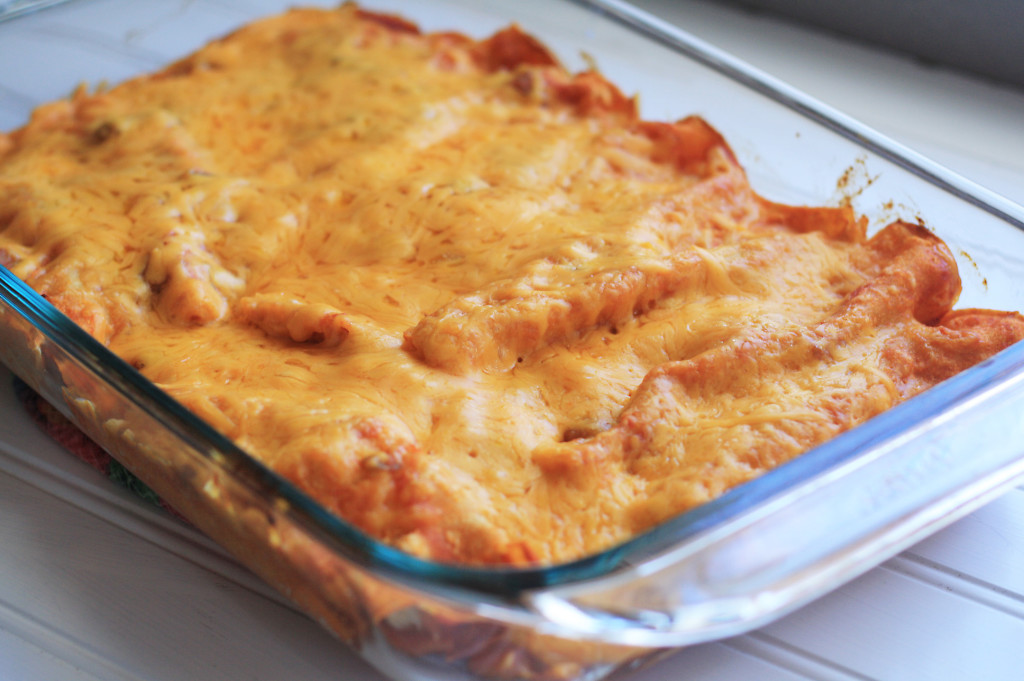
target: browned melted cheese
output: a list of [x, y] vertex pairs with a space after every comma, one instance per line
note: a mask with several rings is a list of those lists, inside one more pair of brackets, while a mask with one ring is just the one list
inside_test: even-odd
[[345, 7], [335, 11], [303, 10], [255, 23], [152, 76], [41, 107], [24, 128], [0, 138], [0, 261], [189, 408], [343, 517], [375, 536], [423, 557], [473, 563], [557, 562], [608, 547], [762, 473], [1022, 338], [1024, 321], [1016, 314], [950, 310], [960, 290], [955, 264], [944, 244], [920, 227], [897, 223], [866, 240], [863, 222], [846, 209], [785, 207], [756, 197], [724, 140], [699, 118], [670, 124], [640, 121], [633, 103], [596, 73], [568, 74], [537, 42], [513, 27], [481, 42], [453, 34], [423, 35], [406, 22]]

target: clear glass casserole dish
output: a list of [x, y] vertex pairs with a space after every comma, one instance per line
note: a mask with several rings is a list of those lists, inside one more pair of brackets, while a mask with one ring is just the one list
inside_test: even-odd
[[[570, 564], [527, 570], [466, 569], [416, 560], [368, 538], [342, 523], [167, 398], [6, 272], [1, 274], [3, 361], [220, 543], [384, 670], [401, 677], [446, 671], [489, 678], [593, 678], [666, 649], [745, 631], [780, 615], [851, 578], [999, 492], [1024, 474], [1019, 435], [1024, 351], [1019, 345], [752, 483], [612, 550]], [[571, 67], [586, 53], [626, 92], [640, 92], [646, 118], [671, 119], [698, 112], [729, 138], [760, 193], [779, 201], [822, 203], [834, 198], [838, 181], [846, 177], [848, 199], [878, 227], [897, 217], [921, 219], [962, 256], [965, 306], [1024, 309], [1019, 275], [1024, 259], [1021, 209], [984, 193], [693, 39], [615, 3], [551, 7], [539, 2], [483, 8], [474, 3], [440, 2], [425, 7], [367, 3], [372, 8], [396, 11], [431, 29], [451, 28], [482, 36], [514, 20], [556, 49]], [[190, 45], [160, 46], [161, 28], [144, 34], [152, 48], [137, 46], [140, 71], [157, 66], [161, 49], [182, 53], [242, 22], [284, 3], [209, 3]], [[130, 27], [118, 23], [152, 26], [153, 14], [178, 8], [125, 10], [127, 3], [99, 2], [65, 8], [68, 23], [106, 12], [104, 31], [118, 37]], [[118, 80], [130, 73], [75, 73], [74, 81]], [[10, 23], [3, 49], [24, 49]], [[977, 452], [979, 440], [994, 444]]]

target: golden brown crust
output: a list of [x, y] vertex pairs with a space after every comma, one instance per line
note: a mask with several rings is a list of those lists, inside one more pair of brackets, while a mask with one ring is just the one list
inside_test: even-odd
[[702, 119], [643, 122], [633, 100], [595, 72], [569, 74], [544, 46], [515, 26], [479, 41], [453, 33], [424, 34], [400, 17], [371, 14], [349, 5], [333, 11], [298, 10], [248, 26], [151, 76], [40, 108], [25, 127], [0, 139], [0, 260], [180, 401], [358, 528], [415, 554], [443, 561], [513, 564], [567, 560], [607, 547], [764, 472], [1023, 338], [1024, 322], [1018, 314], [951, 310], [961, 289], [955, 264], [946, 246], [920, 226], [896, 223], [867, 239], [866, 220], [847, 208], [784, 206], [755, 195], [726, 140]]

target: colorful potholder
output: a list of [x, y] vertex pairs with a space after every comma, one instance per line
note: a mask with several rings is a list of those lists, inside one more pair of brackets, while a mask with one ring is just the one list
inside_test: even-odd
[[21, 380], [14, 378], [14, 387], [16, 395], [31, 417], [50, 437], [75, 456], [101, 472], [111, 480], [127, 489], [146, 501], [162, 508], [176, 517], [183, 519], [181, 515], [160, 498], [154, 491], [68, 420], [56, 409]]

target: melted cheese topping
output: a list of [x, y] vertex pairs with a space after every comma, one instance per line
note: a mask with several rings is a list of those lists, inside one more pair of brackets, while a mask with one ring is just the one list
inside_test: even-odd
[[921, 228], [896, 223], [868, 241], [861, 221], [847, 209], [786, 207], [756, 197], [724, 140], [699, 118], [661, 124], [638, 120], [633, 102], [595, 73], [569, 74], [534, 40], [513, 27], [481, 42], [453, 34], [423, 35], [401, 19], [364, 13], [350, 4], [335, 11], [298, 10], [251, 25], [154, 75], [41, 107], [24, 128], [0, 138], [0, 261], [182, 403], [331, 509], [370, 534], [421, 556], [473, 564], [563, 561], [610, 546], [754, 477], [1023, 337], [1020, 316], [976, 311], [949, 313], [960, 287], [946, 246]]

